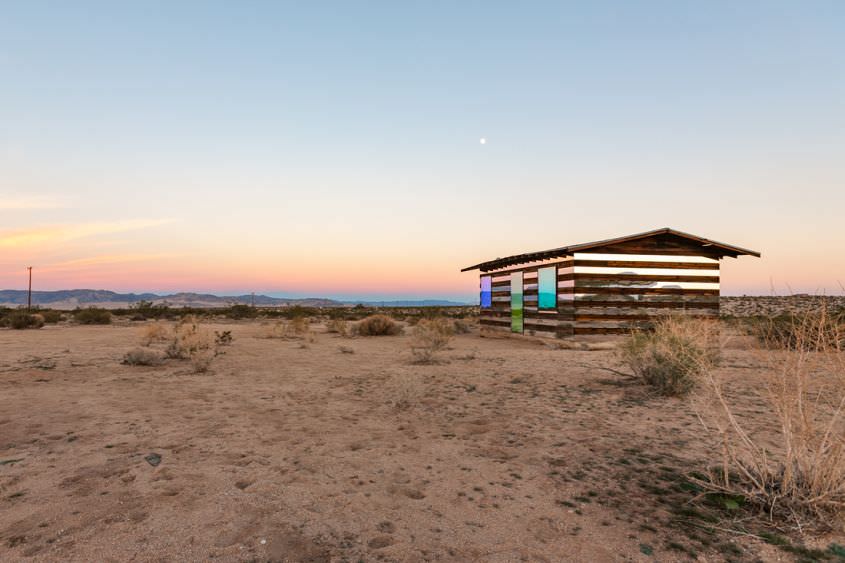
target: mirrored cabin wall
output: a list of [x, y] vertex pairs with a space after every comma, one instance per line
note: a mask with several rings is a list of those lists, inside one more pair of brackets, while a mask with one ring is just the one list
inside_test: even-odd
[[481, 279], [481, 324], [487, 328], [518, 332], [513, 321], [511, 285], [514, 273], [522, 274], [522, 332], [542, 336], [566, 336], [574, 334], [593, 334], [625, 332], [636, 326], [646, 325], [657, 316], [675, 313], [717, 317], [719, 310], [719, 260], [698, 256], [576, 253], [575, 256], [482, 273]]
[[648, 323], [658, 316], [675, 313], [706, 317], [717, 317], [719, 313], [719, 260], [696, 256], [630, 255], [577, 253], [573, 257], [573, 275], [575, 282], [571, 297], [575, 304], [576, 333], [581, 334], [623, 332]]

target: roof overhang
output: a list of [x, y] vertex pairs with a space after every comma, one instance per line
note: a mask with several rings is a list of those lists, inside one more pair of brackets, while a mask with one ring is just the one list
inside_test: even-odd
[[728, 256], [735, 258], [742, 255], [758, 257], [762, 256], [759, 252], [723, 243], [669, 228], [663, 228], [637, 234], [598, 241], [561, 247], [553, 249], [510, 256], [476, 264], [462, 269], [462, 272], [478, 269], [482, 271], [493, 270], [513, 265], [539, 261], [570, 256], [577, 252], [585, 252], [596, 251], [602, 248], [664, 235], [671, 235], [699, 245], [715, 258], [721, 258]]

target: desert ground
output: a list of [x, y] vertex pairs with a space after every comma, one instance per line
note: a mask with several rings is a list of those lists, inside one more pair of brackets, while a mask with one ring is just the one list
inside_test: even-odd
[[[761, 539], [721, 530], [694, 505], [684, 476], [711, 463], [719, 445], [706, 433], [689, 401], [654, 397], [643, 387], [605, 369], [618, 367], [611, 341], [561, 349], [557, 343], [523, 338], [482, 337], [477, 330], [454, 337], [436, 364], [413, 364], [407, 335], [346, 339], [315, 323], [311, 339], [269, 339], [260, 320], [215, 322], [209, 328], [231, 331], [234, 339], [206, 373], [195, 373], [187, 361], [169, 360], [159, 367], [122, 365], [123, 354], [137, 346], [144, 323], [120, 320], [109, 326], [56, 325], [37, 330], [0, 330], [0, 560], [71, 561], [563, 561], [788, 561], [801, 558]], [[759, 356], [745, 344], [726, 348], [720, 371], [735, 381], [728, 392], [746, 399], [748, 417], [759, 411]], [[844, 538], [829, 534], [814, 541], [821, 549]]]

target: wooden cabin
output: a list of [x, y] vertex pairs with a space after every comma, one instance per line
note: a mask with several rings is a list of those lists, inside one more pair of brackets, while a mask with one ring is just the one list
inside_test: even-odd
[[761, 256], [758, 252], [714, 241], [668, 228], [633, 235], [500, 258], [463, 268], [462, 272], [480, 270], [480, 291], [481, 323], [483, 328], [540, 336], [561, 337], [582, 334], [623, 333], [637, 327], [646, 326], [658, 316], [673, 313], [707, 317], [719, 317], [720, 260], [725, 257], [735, 258], [742, 255]]

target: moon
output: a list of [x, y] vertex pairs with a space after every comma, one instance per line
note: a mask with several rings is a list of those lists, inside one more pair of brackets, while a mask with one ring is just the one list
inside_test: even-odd
[[479, 143], [483, 145], [486, 144], [487, 141], [486, 138], [482, 137], [481, 139], [480, 137]]

